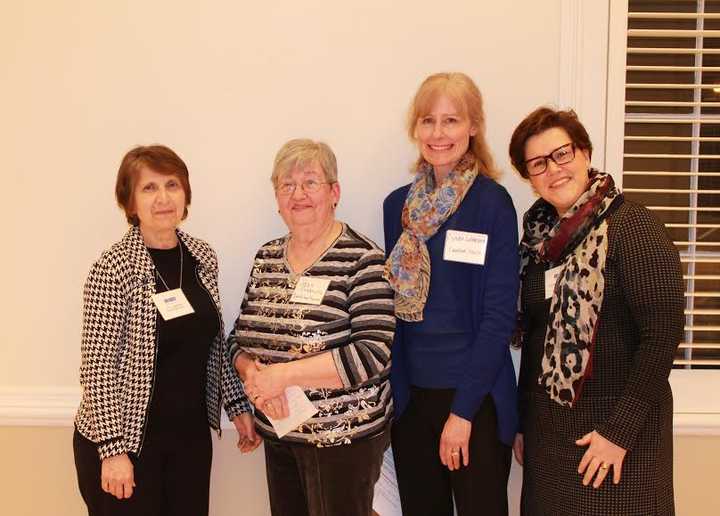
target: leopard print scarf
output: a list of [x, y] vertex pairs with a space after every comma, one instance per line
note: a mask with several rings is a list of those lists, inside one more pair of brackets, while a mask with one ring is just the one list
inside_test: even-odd
[[458, 208], [477, 175], [476, 159], [473, 154], [468, 152], [461, 159], [440, 185], [436, 185], [433, 167], [428, 163], [423, 161], [408, 192], [401, 215], [403, 231], [386, 261], [384, 275], [395, 292], [395, 314], [400, 319], [413, 322], [422, 321], [430, 283], [430, 259], [426, 243]]
[[[524, 216], [524, 234], [520, 244], [521, 264], [520, 276], [523, 281], [530, 261], [563, 267], [553, 290], [542, 361], [542, 370], [538, 382], [553, 400], [562, 405], [572, 407], [580, 395], [584, 381], [590, 374], [595, 335], [604, 295], [605, 280], [604, 275], [608, 244], [608, 217], [618, 203], [613, 202], [618, 196], [622, 200], [611, 176], [591, 168], [589, 172], [589, 188], [562, 217], [558, 218], [555, 209], [543, 199], [539, 199]], [[522, 323], [515, 339], [522, 339]], [[523, 320], [519, 309], [519, 323]]]

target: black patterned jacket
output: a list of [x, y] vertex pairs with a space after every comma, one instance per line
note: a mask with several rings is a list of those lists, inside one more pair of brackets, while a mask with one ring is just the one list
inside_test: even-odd
[[[80, 433], [97, 444], [100, 459], [128, 452], [141, 453], [147, 413], [154, 380], [157, 348], [156, 308], [151, 298], [155, 293], [154, 265], [137, 227], [131, 227], [123, 238], [108, 250], [93, 264], [84, 287], [80, 382], [83, 389], [81, 402], [75, 420], [75, 426]], [[207, 371], [206, 399], [209, 426], [219, 431], [222, 401], [230, 418], [250, 409], [239, 379], [231, 367], [225, 351], [224, 336], [218, 289], [218, 267], [216, 254], [206, 242], [178, 230], [178, 236], [198, 263], [197, 274], [200, 281], [210, 294], [218, 311], [221, 329], [211, 345]]]

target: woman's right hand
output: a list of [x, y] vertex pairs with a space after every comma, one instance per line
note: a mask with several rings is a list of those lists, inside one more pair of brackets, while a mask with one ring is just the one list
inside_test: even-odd
[[132, 497], [134, 485], [134, 470], [133, 465], [127, 454], [122, 454], [109, 457], [102, 460], [101, 467], [101, 489], [119, 499], [124, 499]]
[[521, 433], [517, 433], [514, 440], [513, 445], [513, 451], [515, 459], [519, 465], [523, 466], [524, 446], [524, 435]]

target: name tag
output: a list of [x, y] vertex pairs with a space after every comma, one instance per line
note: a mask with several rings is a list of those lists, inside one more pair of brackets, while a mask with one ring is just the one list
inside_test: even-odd
[[480, 265], [484, 265], [488, 238], [487, 234], [452, 230], [446, 232], [444, 252], [443, 258], [447, 261], [452, 261]]
[[301, 276], [298, 281], [289, 302], [318, 305], [322, 302], [326, 291], [330, 283], [329, 279], [316, 278], [304, 276]]
[[565, 267], [566, 266], [562, 265], [545, 271], [544, 279], [545, 289], [545, 299], [548, 299], [552, 297], [557, 281], [559, 277], [562, 273]]
[[165, 321], [171, 320], [195, 312], [182, 290], [178, 288], [153, 295], [152, 300]]

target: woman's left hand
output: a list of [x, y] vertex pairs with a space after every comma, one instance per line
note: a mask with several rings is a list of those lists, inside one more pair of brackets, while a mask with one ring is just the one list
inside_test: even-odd
[[579, 474], [584, 474], [583, 485], [588, 486], [594, 477], [593, 487], [597, 489], [601, 485], [608, 473], [611, 466], [613, 470], [613, 483], [617, 485], [620, 481], [623, 462], [627, 451], [603, 437], [597, 431], [592, 431], [576, 441], [577, 446], [589, 446], [581, 460], [578, 469]]
[[460, 469], [461, 465], [468, 466], [470, 461], [469, 456], [469, 440], [472, 428], [472, 423], [452, 413], [451, 413], [445, 423], [440, 440], [439, 453], [441, 462], [451, 471]]
[[281, 363], [266, 365], [256, 360], [257, 371], [247, 381], [244, 385], [246, 393], [254, 405], [258, 407], [263, 407], [266, 402], [285, 394], [285, 388], [288, 386], [285, 368], [286, 364]]
[[274, 419], [279, 420], [283, 419], [289, 416], [289, 408], [286, 396], [282, 393], [280, 396], [266, 400], [260, 407], [259, 405], [260, 410], [267, 416]]

